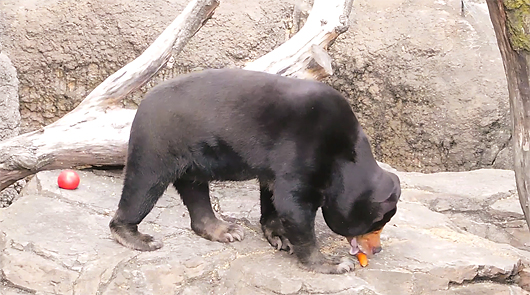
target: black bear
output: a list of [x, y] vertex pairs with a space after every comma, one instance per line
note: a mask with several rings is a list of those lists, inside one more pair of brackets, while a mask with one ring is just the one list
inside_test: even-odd
[[236, 181], [258, 178], [260, 184], [261, 224], [265, 236], [274, 247], [294, 253], [306, 269], [324, 273], [341, 273], [353, 270], [354, 265], [351, 259], [326, 257], [319, 250], [316, 243], [314, 224], [317, 209], [321, 207], [327, 225], [336, 233], [346, 237], [352, 246], [352, 253], [358, 251], [358, 240], [361, 251], [371, 255], [379, 251], [379, 232], [395, 213], [400, 193], [399, 177], [380, 168], [374, 159], [368, 141], [346, 99], [337, 91], [323, 83], [258, 72], [234, 69], [221, 69], [190, 74], [163, 83], [150, 90], [139, 107], [131, 128], [123, 189], [118, 208], [110, 224], [111, 233], [119, 243], [136, 250], [149, 251], [159, 249], [163, 244], [151, 236], [138, 232], [138, 225], [151, 210], [170, 183], [174, 185], [188, 209], [191, 220], [191, 228], [199, 235], [213, 241], [230, 242], [243, 239], [243, 227], [217, 219], [212, 209], [209, 196], [209, 180]]

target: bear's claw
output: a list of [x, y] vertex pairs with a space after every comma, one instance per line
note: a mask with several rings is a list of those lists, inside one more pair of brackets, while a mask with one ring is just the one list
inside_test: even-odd
[[111, 232], [115, 240], [120, 244], [124, 246], [135, 250], [144, 251], [153, 251], [161, 248], [163, 245], [162, 241], [156, 240], [152, 235], [143, 234], [138, 231], [137, 225], [123, 224], [119, 224], [113, 220], [110, 225]]
[[199, 235], [207, 239], [212, 241], [216, 241], [226, 243], [237, 241], [242, 241], [244, 238], [244, 233], [243, 228], [239, 225], [222, 221], [217, 219], [213, 219], [201, 224], [192, 224], [192, 229]]

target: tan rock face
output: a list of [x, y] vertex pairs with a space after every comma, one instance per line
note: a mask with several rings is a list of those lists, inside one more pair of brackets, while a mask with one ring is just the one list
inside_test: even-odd
[[332, 47], [336, 75], [329, 79], [329, 83], [350, 97], [355, 111], [370, 137], [378, 159], [402, 169], [418, 171], [459, 171], [491, 166], [501, 168], [511, 167], [512, 163], [509, 124], [509, 103], [502, 61], [497, 46], [485, 1], [465, 1], [466, 7], [462, 16], [461, 1], [361, 1], [355, 2], [352, 28]]
[[[459, 0], [433, 1], [418, 0], [406, 1], [376, 1], [360, 0], [354, 2], [351, 27], [332, 47], [335, 75], [326, 81], [349, 97], [353, 107], [371, 140], [377, 158], [405, 170], [426, 171], [467, 170], [483, 167], [505, 168], [512, 166], [507, 93], [502, 63], [484, 0], [465, 1], [464, 12]], [[2, 9], [0, 41], [19, 73], [22, 122], [22, 131], [29, 131], [50, 123], [70, 110], [105, 78], [142, 52], [183, 8], [187, 1], [127, 1], [123, 0], [65, 1], [4, 0]], [[126, 104], [137, 104], [143, 92], [159, 81], [179, 74], [204, 68], [239, 67], [275, 48], [285, 40], [286, 24], [290, 20], [294, 1], [266, 0], [236, 0], [223, 2], [214, 15], [185, 48], [150, 84], [130, 96]]]

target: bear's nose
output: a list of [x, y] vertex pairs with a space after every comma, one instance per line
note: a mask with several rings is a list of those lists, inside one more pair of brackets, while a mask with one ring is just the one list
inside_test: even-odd
[[377, 253], [381, 252], [382, 248], [383, 247], [377, 246], [379, 247], [375, 247], [372, 249], [372, 253], [374, 254], [378, 254]]

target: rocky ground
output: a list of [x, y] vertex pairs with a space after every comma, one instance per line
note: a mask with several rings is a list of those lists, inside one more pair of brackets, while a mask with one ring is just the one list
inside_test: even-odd
[[[530, 294], [530, 279], [528, 269], [530, 261], [530, 235], [522, 217], [517, 199], [513, 172], [504, 170], [480, 170], [469, 172], [428, 174], [398, 172], [402, 181], [403, 192], [397, 214], [383, 232], [382, 239], [384, 250], [371, 259], [367, 268], [357, 267], [354, 272], [342, 275], [327, 275], [312, 273], [300, 269], [293, 256], [273, 250], [262, 236], [259, 226], [259, 206], [257, 185], [253, 182], [212, 184], [213, 206], [222, 218], [244, 225], [246, 237], [242, 242], [223, 244], [207, 241], [191, 232], [187, 212], [175, 190], [170, 188], [140, 228], [163, 239], [165, 246], [156, 252], [144, 253], [127, 249], [112, 241], [107, 225], [118, 203], [121, 187], [121, 171], [80, 171], [82, 180], [78, 189], [73, 191], [61, 190], [56, 185], [57, 171], [40, 172], [28, 183], [21, 198], [8, 208], [0, 209], [0, 294], [12, 295], [19, 294], [382, 294], [392, 295], [407, 294]], [[325, 254], [347, 255], [348, 246], [344, 239], [332, 233], [319, 215], [316, 227], [320, 245]]]

